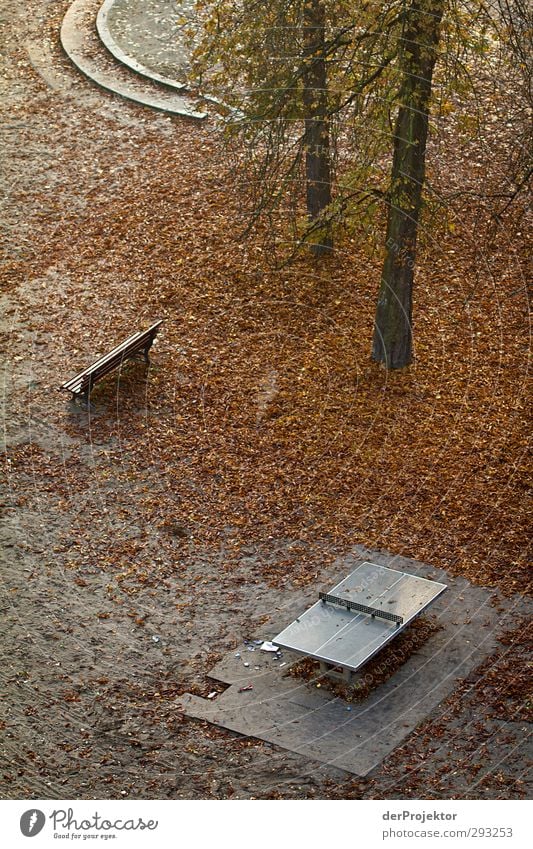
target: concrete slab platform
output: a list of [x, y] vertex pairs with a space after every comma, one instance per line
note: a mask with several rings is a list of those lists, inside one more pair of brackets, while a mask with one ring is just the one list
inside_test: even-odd
[[[449, 591], [436, 601], [428, 618], [436, 620], [442, 626], [392, 677], [375, 689], [364, 702], [348, 704], [325, 690], [287, 675], [287, 668], [297, 657], [284, 650], [282, 659], [258, 649], [248, 651], [246, 645], [227, 655], [209, 672], [209, 676], [231, 686], [211, 701], [188, 694], [176, 700], [176, 707], [187, 716], [207, 721], [237, 733], [258, 738], [307, 757], [363, 777], [383, 761], [454, 688], [456, 682], [463, 679], [496, 648], [498, 635], [511, 626], [517, 613], [524, 613], [527, 603], [521, 598], [505, 599], [505, 613], [499, 612], [498, 597], [494, 591], [475, 586], [422, 563], [377, 552], [356, 550], [337, 563], [339, 579], [360, 562], [367, 560], [446, 583]], [[269, 632], [258, 636], [269, 639], [277, 632], [279, 620], [269, 624]], [[251, 683], [254, 689], [238, 692]], [[309, 592], [316, 597], [317, 586]]]

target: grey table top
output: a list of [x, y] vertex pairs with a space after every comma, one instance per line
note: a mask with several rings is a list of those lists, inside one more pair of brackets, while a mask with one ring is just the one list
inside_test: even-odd
[[354, 671], [358, 669], [399, 633], [446, 590], [446, 585], [365, 561], [358, 568], [329, 591], [328, 595], [403, 618], [403, 622], [399, 623], [366, 613], [348, 609], [328, 602], [318, 601], [273, 639], [273, 643], [288, 650]]

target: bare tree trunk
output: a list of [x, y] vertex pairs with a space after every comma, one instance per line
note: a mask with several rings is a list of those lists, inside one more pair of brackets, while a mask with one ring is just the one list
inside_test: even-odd
[[376, 312], [372, 354], [372, 359], [384, 363], [388, 369], [400, 368], [410, 364], [412, 357], [412, 296], [417, 234], [425, 174], [425, 157], [433, 70], [436, 62], [441, 22], [445, 0], [412, 0], [407, 9], [402, 42], [401, 66], [403, 76], [399, 94], [400, 105], [395, 127], [393, 159], [385, 256]]
[[307, 211], [309, 220], [314, 230], [311, 249], [316, 256], [332, 251], [333, 243], [329, 221], [321, 224], [321, 218], [331, 201], [330, 144], [328, 121], [327, 75], [325, 53], [325, 5], [323, 0], [305, 0], [303, 14], [304, 55], [306, 62], [303, 98], [305, 117], [305, 162]]

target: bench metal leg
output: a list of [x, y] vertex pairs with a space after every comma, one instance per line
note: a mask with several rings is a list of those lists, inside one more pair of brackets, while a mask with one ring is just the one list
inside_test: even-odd
[[149, 353], [154, 341], [154, 337], [153, 339], [152, 337], [143, 350], [144, 358], [147, 367], [150, 363]]
[[152, 346], [154, 340], [151, 340], [143, 349], [135, 353], [131, 358], [135, 360], [142, 360], [148, 367], [150, 364], [149, 352]]
[[72, 400], [76, 406], [78, 406], [85, 411], [95, 411], [95, 406], [89, 401], [90, 388], [81, 393], [72, 393]]

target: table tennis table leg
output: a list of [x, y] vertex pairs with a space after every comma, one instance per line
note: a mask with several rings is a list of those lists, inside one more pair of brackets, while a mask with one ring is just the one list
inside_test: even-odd
[[320, 672], [322, 675], [326, 675], [334, 680], [341, 681], [349, 684], [353, 682], [354, 673], [349, 668], [343, 667], [335, 667], [323, 661], [319, 661]]

